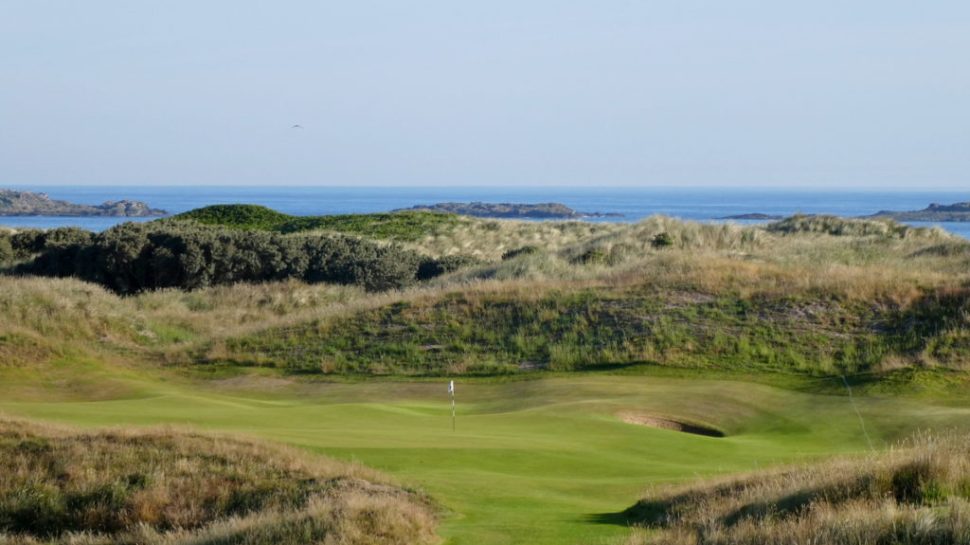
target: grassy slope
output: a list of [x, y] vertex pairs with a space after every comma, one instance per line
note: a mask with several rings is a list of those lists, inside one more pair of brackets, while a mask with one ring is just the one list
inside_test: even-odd
[[566, 291], [553, 290], [534, 298], [518, 293], [498, 293], [469, 296], [457, 291], [428, 302], [398, 303], [348, 316], [266, 331], [229, 342], [232, 361], [281, 366], [295, 372], [338, 372], [432, 374], [517, 372], [520, 365], [560, 370], [651, 361], [678, 366], [714, 367], [741, 370], [781, 370], [825, 373], [862, 371], [878, 363], [896, 339], [882, 339], [875, 331], [896, 317], [876, 314], [870, 306], [858, 303], [791, 298], [747, 298], [727, 293], [717, 297], [695, 292], [671, 293], [640, 289], [583, 288]]
[[190, 221], [210, 225], [218, 225], [240, 229], [264, 230], [285, 233], [316, 230], [332, 231], [375, 238], [408, 241], [414, 240], [442, 228], [452, 227], [464, 221], [455, 215], [420, 211], [370, 214], [347, 214], [324, 216], [291, 216], [259, 205], [213, 205], [183, 213], [162, 221]]
[[[43, 401], [36, 388], [28, 394], [32, 400], [14, 401], [21, 395], [18, 384], [4, 380], [0, 412], [85, 425], [174, 423], [256, 435], [371, 465], [425, 490], [451, 510], [440, 531], [453, 544], [556, 543], [605, 543], [628, 532], [616, 516], [645, 485], [750, 469], [772, 463], [867, 448], [856, 416], [847, 397], [815, 395], [733, 381], [650, 377], [585, 376], [505, 383], [458, 383], [458, 430], [451, 432], [444, 383], [375, 382], [336, 384], [292, 383], [273, 376], [245, 376], [193, 385], [150, 372], [116, 378], [125, 385], [121, 397], [96, 401]], [[878, 447], [916, 429], [967, 425], [970, 409], [897, 399], [856, 398], [868, 430]], [[615, 413], [632, 409], [714, 424], [731, 435], [721, 440], [626, 424], [615, 419]], [[60, 388], [54, 383], [48, 387], [52, 395]]]
[[670, 366], [756, 371], [763, 370], [833, 375], [882, 370], [890, 360], [899, 363], [920, 361], [958, 369], [970, 360], [970, 344], [966, 333], [970, 294], [963, 290], [924, 294], [905, 304], [882, 300], [857, 300], [809, 291], [740, 293], [729, 289], [713, 294], [694, 290], [676, 291], [649, 286], [602, 286], [554, 289], [459, 291], [373, 308], [229, 339], [212, 358], [245, 364], [282, 367], [291, 372], [436, 375], [514, 373], [521, 368], [563, 370], [652, 362]]

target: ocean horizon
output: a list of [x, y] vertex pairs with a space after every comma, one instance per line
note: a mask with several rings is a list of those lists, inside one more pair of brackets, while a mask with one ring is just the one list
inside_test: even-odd
[[[578, 211], [621, 214], [621, 217], [589, 218], [584, 221], [636, 221], [657, 214], [697, 221], [718, 221], [727, 216], [752, 213], [786, 216], [798, 213], [864, 217], [882, 210], [919, 210], [934, 202], [946, 204], [970, 200], [970, 192], [945, 190], [865, 190], [668, 187], [537, 187], [347, 186], [93, 186], [46, 186], [23, 184], [5, 188], [47, 193], [51, 198], [84, 204], [100, 204], [106, 201], [126, 199], [143, 201], [174, 214], [213, 204], [258, 204], [292, 215], [320, 215], [381, 212], [440, 202], [506, 202], [525, 203], [560, 202]], [[126, 221], [147, 221], [153, 218], [20, 216], [0, 218], [0, 226], [47, 228], [63, 226], [75, 226], [98, 231]], [[948, 222], [909, 222], [919, 226], [937, 226], [970, 239], [970, 223]], [[739, 223], [759, 223], [739, 220], [730, 220]]]

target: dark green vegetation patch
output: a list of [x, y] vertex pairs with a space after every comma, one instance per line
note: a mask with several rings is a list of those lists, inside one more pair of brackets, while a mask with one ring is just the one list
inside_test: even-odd
[[347, 214], [324, 216], [291, 216], [259, 205], [214, 205], [179, 214], [166, 221], [183, 222], [188, 221], [237, 229], [269, 231], [283, 233], [320, 230], [402, 241], [412, 241], [428, 235], [441, 228], [455, 225], [462, 221], [457, 215], [424, 211], [405, 211], [390, 213], [362, 214]]
[[335, 233], [311, 234], [298, 233], [287, 235], [256, 230], [240, 230], [189, 223], [148, 223], [126, 223], [96, 234], [76, 229], [58, 229], [47, 231], [24, 231], [10, 237], [11, 249], [0, 248], [0, 259], [22, 261], [15, 269], [18, 273], [58, 277], [74, 277], [98, 283], [118, 293], [127, 294], [163, 288], [195, 289], [241, 282], [260, 282], [296, 279], [312, 283], [319, 282], [359, 285], [372, 292], [399, 288], [474, 264], [474, 260], [457, 256], [430, 258], [396, 244], [386, 243]]

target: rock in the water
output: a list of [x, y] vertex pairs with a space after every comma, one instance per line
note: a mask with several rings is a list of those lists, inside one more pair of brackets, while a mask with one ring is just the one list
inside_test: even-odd
[[419, 205], [406, 209], [395, 210], [413, 210], [441, 212], [477, 217], [500, 218], [547, 219], [579, 219], [593, 217], [622, 217], [623, 214], [594, 212], [580, 212], [560, 203], [541, 203], [533, 204], [511, 203], [491, 203], [477, 202], [465, 203], [449, 202], [430, 205]]
[[71, 217], [92, 216], [141, 217], [163, 216], [167, 215], [167, 211], [152, 208], [144, 202], [128, 200], [109, 201], [99, 205], [88, 205], [71, 203], [66, 201], [52, 199], [45, 193], [0, 189], [0, 216], [64, 216]]
[[783, 216], [760, 213], [746, 213], [744, 214], [733, 215], [722, 217], [716, 219], [725, 220], [776, 220], [783, 219]]
[[933, 203], [923, 210], [911, 211], [891, 211], [885, 210], [878, 212], [869, 217], [875, 217], [890, 218], [899, 221], [930, 221], [953, 222], [970, 222], [970, 202], [960, 202], [948, 205]]

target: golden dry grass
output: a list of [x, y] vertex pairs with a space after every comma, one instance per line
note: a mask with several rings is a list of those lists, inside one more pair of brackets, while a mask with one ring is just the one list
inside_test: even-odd
[[970, 437], [953, 435], [941, 437], [923, 435], [886, 453], [862, 457], [835, 459], [818, 464], [764, 471], [745, 476], [653, 490], [626, 514], [645, 528], [628, 540], [628, 545], [654, 544], [661, 545], [753, 545], [762, 543], [829, 545], [857, 544], [861, 545], [970, 544]]
[[407, 246], [432, 256], [449, 255], [469, 255], [492, 261], [499, 260], [505, 252], [527, 246], [535, 246], [550, 251], [555, 251], [597, 236], [620, 231], [626, 228], [624, 224], [571, 221], [542, 222], [507, 220], [486, 220], [462, 218], [462, 221], [453, 226], [431, 233]]
[[[938, 230], [909, 230], [904, 238], [878, 234], [835, 236], [813, 232], [786, 234], [769, 231], [762, 227], [730, 224], [706, 224], [656, 216], [634, 224], [617, 224], [578, 240], [554, 240], [546, 246], [538, 245], [543, 252], [459, 273], [437, 281], [440, 286], [483, 279], [545, 281], [553, 284], [558, 281], [595, 280], [616, 284], [652, 284], [662, 288], [679, 287], [715, 292], [731, 289], [788, 291], [795, 293], [813, 290], [860, 298], [900, 294], [905, 298], [917, 287], [964, 284], [970, 277], [970, 244]], [[515, 240], [503, 244], [503, 248], [513, 247], [521, 241], [512, 234], [521, 228], [512, 221], [501, 232]], [[672, 247], [654, 248], [651, 241], [660, 233], [667, 233], [673, 242]], [[479, 241], [471, 236], [463, 245], [474, 245]]]
[[144, 431], [114, 430], [87, 432], [11, 420], [0, 420], [0, 544], [54, 543], [75, 544], [135, 543], [154, 544], [252, 543], [401, 544], [434, 542], [435, 515], [426, 498], [398, 488], [368, 468], [307, 455], [292, 448], [277, 447], [232, 437], [204, 435], [170, 429]]

